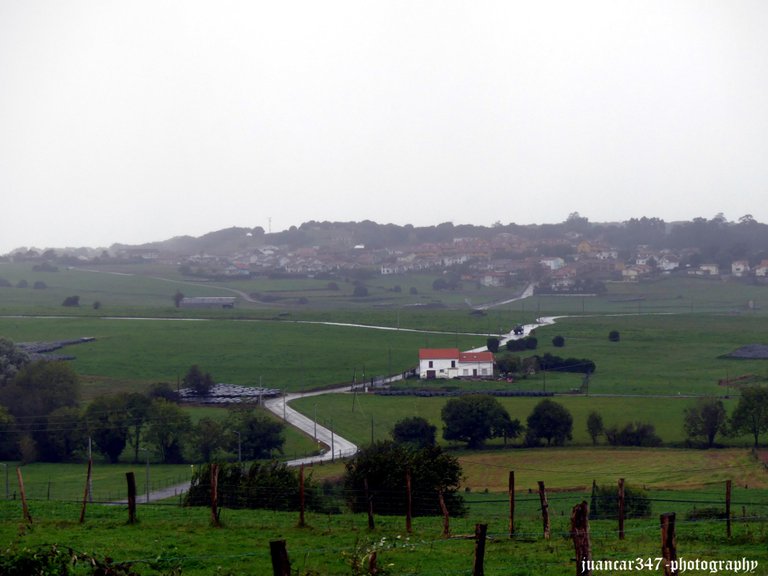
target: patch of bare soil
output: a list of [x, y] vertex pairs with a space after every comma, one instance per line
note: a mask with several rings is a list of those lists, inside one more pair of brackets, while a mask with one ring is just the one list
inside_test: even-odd
[[760, 344], [750, 344], [741, 347], [726, 355], [724, 357], [728, 358], [745, 359], [768, 359], [768, 345]]

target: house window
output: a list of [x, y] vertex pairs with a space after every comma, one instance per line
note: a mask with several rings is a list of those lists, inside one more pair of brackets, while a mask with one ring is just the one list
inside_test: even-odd
[[468, 376], [469, 374], [469, 370], [466, 368], [463, 369], [463, 374], [464, 376]]
[[456, 366], [456, 362], [457, 361], [453, 360], [451, 362], [451, 368], [455, 368]]
[[429, 361], [429, 368], [433, 368], [433, 361]]

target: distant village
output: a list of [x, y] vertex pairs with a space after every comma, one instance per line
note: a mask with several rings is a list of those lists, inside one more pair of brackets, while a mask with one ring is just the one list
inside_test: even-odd
[[[292, 276], [329, 277], [342, 273], [393, 275], [430, 272], [446, 276], [444, 289], [453, 281], [472, 281], [484, 287], [505, 287], [533, 281], [539, 293], [594, 293], [602, 290], [606, 281], [636, 282], [672, 274], [762, 282], [768, 280], [768, 245], [761, 244], [768, 236], [767, 226], [753, 221], [734, 223], [711, 220], [680, 224], [691, 237], [690, 246], [666, 247], [662, 243], [680, 244], [680, 238], [669, 233], [670, 226], [655, 219], [635, 221], [650, 242], [634, 244], [631, 224], [612, 228], [589, 224], [582, 218], [573, 225], [526, 227], [457, 227], [442, 225], [430, 228], [394, 227], [366, 223], [370, 243], [360, 231], [360, 223], [308, 223], [284, 233], [267, 234], [261, 229], [230, 228], [198, 238], [181, 238], [139, 247], [115, 245], [104, 250], [17, 250], [3, 258], [49, 265], [53, 263], [158, 263], [175, 266], [186, 276], [219, 279]], [[711, 237], [701, 226], [726, 228], [733, 238]], [[741, 240], [750, 231], [753, 246]], [[716, 242], [731, 242], [732, 246], [711, 246]]]

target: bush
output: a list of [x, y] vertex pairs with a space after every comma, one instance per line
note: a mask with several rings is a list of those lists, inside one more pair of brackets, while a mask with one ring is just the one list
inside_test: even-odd
[[[287, 467], [285, 463], [272, 462], [267, 464], [253, 463], [247, 470], [239, 464], [219, 464], [218, 489], [219, 506], [237, 509], [266, 509], [280, 511], [289, 511], [298, 510], [300, 505], [299, 482], [299, 474], [297, 469]], [[190, 488], [186, 495], [184, 502], [184, 506], [210, 506], [211, 465], [207, 464], [196, 468]], [[304, 481], [306, 509], [322, 511], [318, 488], [313, 483], [310, 474]]]
[[724, 509], [713, 506], [712, 507], [696, 508], [686, 513], [686, 520], [722, 520], [727, 519], [727, 515], [725, 509]]
[[612, 330], [609, 334], [608, 339], [609, 337], [609, 341], [614, 342], [619, 342], [620, 340], [620, 335], [619, 331], [615, 330]]
[[417, 448], [422, 448], [436, 445], [436, 432], [437, 428], [422, 417], [415, 416], [405, 418], [399, 421], [394, 425], [392, 435], [395, 442], [399, 444], [409, 444]]
[[555, 347], [564, 347], [565, 343], [565, 340], [563, 336], [560, 335], [556, 335], [552, 340], [552, 345]]
[[66, 297], [62, 303], [62, 306], [69, 307], [78, 307], [80, 304], [79, 300], [79, 296], [75, 295], [74, 296], [70, 296]]
[[539, 365], [542, 370], [574, 373], [591, 374], [596, 370], [596, 365], [592, 360], [581, 358], [563, 358], [546, 353], [539, 358]]
[[84, 553], [75, 552], [71, 549], [54, 545], [50, 546], [42, 546], [36, 549], [24, 548], [20, 549], [15, 545], [2, 551], [0, 555], [0, 574], [8, 576], [25, 576], [35, 574], [45, 575], [63, 574], [74, 574], [74, 567], [77, 566], [77, 573], [83, 576], [92, 575], [133, 576], [139, 574], [133, 570], [133, 562], [116, 562], [108, 557], [101, 558]]
[[[616, 519], [618, 515], [618, 488], [614, 485], [593, 486], [590, 507], [590, 519]], [[625, 484], [624, 490], [625, 518], [643, 518], [651, 515], [651, 501], [646, 492]]]
[[629, 422], [620, 430], [615, 425], [605, 430], [605, 435], [610, 445], [618, 446], [627, 446], [656, 447], [662, 445], [662, 440], [655, 432], [655, 428], [652, 424], [639, 422]]

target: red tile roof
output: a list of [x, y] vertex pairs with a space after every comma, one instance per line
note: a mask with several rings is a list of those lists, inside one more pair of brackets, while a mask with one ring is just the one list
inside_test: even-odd
[[422, 360], [451, 359], [458, 359], [460, 354], [459, 348], [450, 348], [446, 349], [419, 349], [419, 359]]
[[492, 353], [489, 351], [484, 351], [482, 352], [465, 352], [460, 354], [459, 361], [462, 362], [493, 362], [494, 358]]
[[489, 351], [475, 352], [460, 352], [458, 348], [450, 348], [446, 349], [419, 349], [419, 360], [459, 360], [459, 362], [494, 362], [493, 354]]

